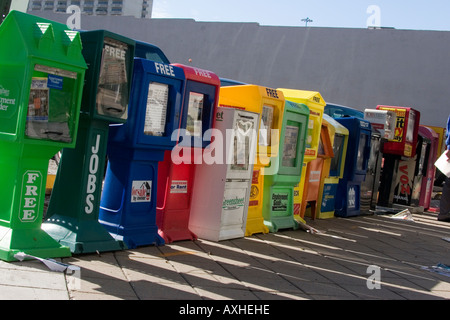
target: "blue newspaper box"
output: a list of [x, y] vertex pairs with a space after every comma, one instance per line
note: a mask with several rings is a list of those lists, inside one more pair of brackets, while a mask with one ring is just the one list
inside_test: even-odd
[[371, 134], [372, 128], [370, 122], [365, 120], [354, 117], [346, 117], [342, 118], [337, 118], [336, 121], [345, 126], [349, 131], [349, 137], [346, 160], [343, 177], [339, 182], [336, 196], [335, 211], [335, 216], [345, 217], [356, 216], [360, 214], [360, 206], [361, 184], [364, 180], [367, 172], [368, 162], [370, 155]]
[[176, 143], [176, 139], [172, 139], [172, 134], [178, 132], [181, 116], [183, 95], [185, 84], [185, 76], [182, 68], [135, 57], [133, 81], [127, 123], [110, 127], [110, 133], [107, 153], [109, 158], [100, 208], [99, 221], [115, 239], [124, 241], [128, 248], [153, 244], [160, 245], [164, 244], [164, 239], [158, 235], [158, 228], [156, 222], [156, 209], [158, 166], [158, 162], [163, 160], [165, 151], [173, 149]]
[[324, 113], [328, 115], [334, 119], [346, 117], [350, 116], [362, 119], [364, 119], [364, 112], [353, 108], [341, 105], [328, 103], [327, 104], [324, 109]]

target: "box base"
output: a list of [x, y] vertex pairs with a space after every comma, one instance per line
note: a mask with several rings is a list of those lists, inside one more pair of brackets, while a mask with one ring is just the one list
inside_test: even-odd
[[264, 224], [264, 220], [262, 216], [261, 218], [248, 218], [247, 220], [245, 236], [250, 236], [254, 234], [261, 233], [269, 233], [269, 231], [268, 227]]
[[0, 259], [9, 262], [18, 260], [13, 256], [21, 251], [27, 254], [41, 258], [57, 258], [70, 257], [71, 253], [70, 249], [54, 240], [53, 238], [44, 231], [40, 229], [26, 229], [16, 230], [6, 227], [0, 226]]
[[277, 230], [286, 229], [291, 229], [296, 230], [300, 227], [299, 226], [298, 222], [295, 220], [293, 216], [291, 217], [283, 217], [273, 218], [269, 221], [265, 220], [264, 221], [265, 226], [268, 228], [269, 232], [274, 233], [279, 231]]
[[123, 241], [115, 240], [101, 224], [97, 221], [79, 221], [75, 222], [73, 219], [66, 217], [59, 217], [58, 215], [54, 215], [42, 224], [42, 229], [50, 235], [53, 239], [57, 241], [62, 245], [69, 247], [71, 252], [75, 254], [116, 251], [127, 249], [127, 247]]

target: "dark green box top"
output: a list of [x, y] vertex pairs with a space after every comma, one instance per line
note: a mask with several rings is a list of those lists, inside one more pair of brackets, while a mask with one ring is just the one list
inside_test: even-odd
[[128, 115], [128, 106], [131, 89], [136, 42], [132, 39], [123, 36], [106, 30], [95, 30], [93, 31], [85, 31], [80, 33], [83, 46], [83, 55], [88, 65], [81, 109], [82, 114], [86, 114], [92, 119], [100, 120], [113, 123], [122, 123], [126, 122]]

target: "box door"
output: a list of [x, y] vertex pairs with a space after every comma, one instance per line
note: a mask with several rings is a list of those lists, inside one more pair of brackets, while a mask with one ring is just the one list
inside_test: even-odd
[[231, 139], [230, 143], [227, 144], [228, 148], [226, 157], [228, 168], [226, 179], [243, 179], [248, 180], [252, 177], [253, 163], [255, 158], [257, 138], [258, 118], [258, 114], [241, 111], [236, 111], [232, 127], [232, 134], [227, 134], [227, 139]]
[[71, 143], [73, 138], [74, 127], [70, 123], [74, 116], [72, 107], [76, 99], [76, 87], [78, 74], [74, 72], [38, 64], [37, 63], [34, 67], [30, 90], [28, 105], [28, 109], [25, 135], [29, 138]]
[[98, 115], [121, 119], [127, 119], [127, 115], [129, 96], [129, 78], [132, 58], [129, 53], [130, 49], [128, 44], [121, 41], [105, 37], [98, 83], [96, 101]]
[[221, 229], [229, 229], [233, 228], [240, 229], [245, 225], [247, 205], [248, 203], [248, 199], [247, 197], [249, 184], [239, 184], [239, 186], [232, 182], [227, 182], [225, 189], [222, 206], [221, 225]]

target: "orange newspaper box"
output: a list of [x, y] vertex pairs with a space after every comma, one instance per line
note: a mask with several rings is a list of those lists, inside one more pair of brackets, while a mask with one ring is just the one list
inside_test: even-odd
[[[310, 216], [315, 220], [316, 214], [317, 202], [319, 198], [319, 193], [323, 174], [326, 174], [325, 170], [326, 170], [325, 166], [334, 156], [333, 147], [330, 136], [329, 122], [324, 121], [322, 122], [319, 145], [317, 154], [317, 158], [311, 161], [307, 165], [307, 170], [305, 178], [305, 182], [302, 201], [301, 204], [301, 209], [300, 216], [303, 218], [309, 204]], [[328, 169], [329, 171], [329, 164]]]

